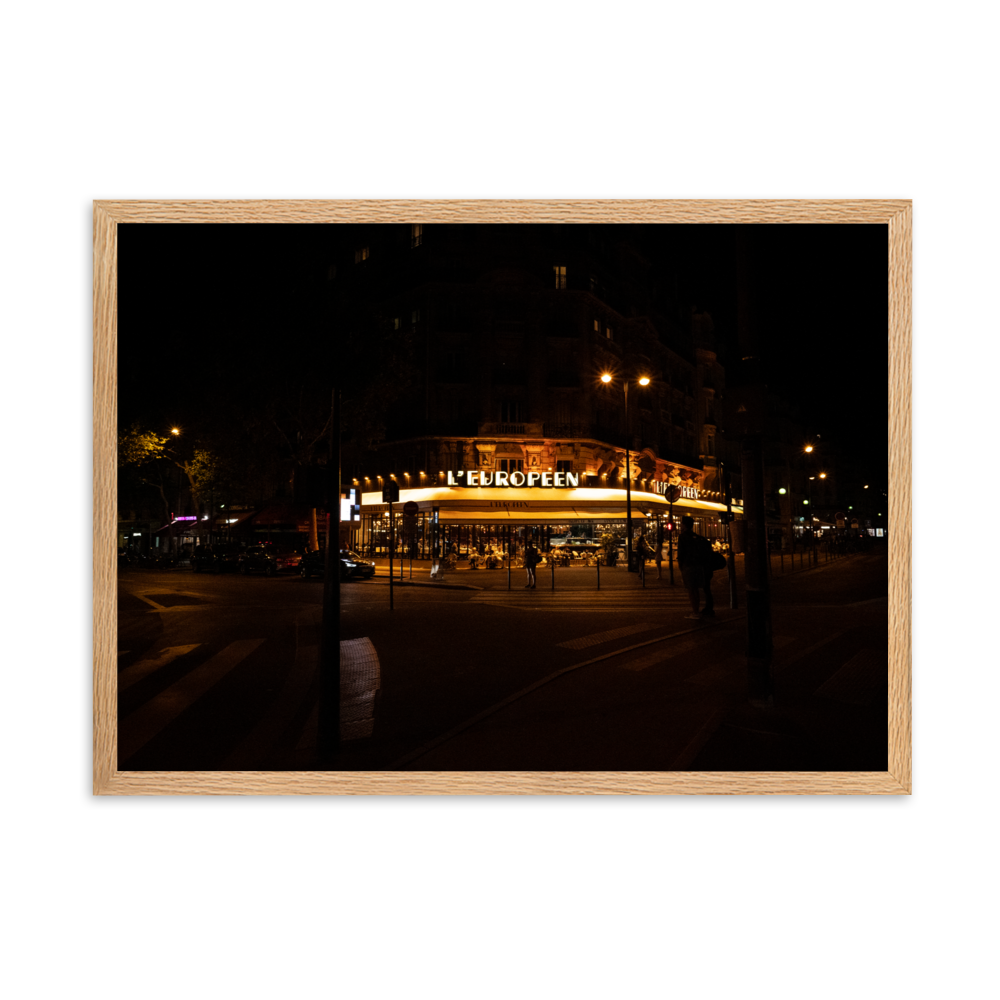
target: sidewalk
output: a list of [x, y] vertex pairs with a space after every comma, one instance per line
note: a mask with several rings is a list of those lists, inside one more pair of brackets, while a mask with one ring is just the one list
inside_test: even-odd
[[[508, 569], [471, 569], [467, 561], [461, 559], [455, 568], [443, 573], [440, 580], [430, 579], [430, 560], [404, 560], [401, 570], [398, 560], [393, 560], [393, 585], [410, 585], [456, 587], [475, 590], [508, 589], [522, 589], [525, 582], [525, 570], [521, 567], [512, 568], [508, 576]], [[565, 589], [642, 589], [638, 573], [629, 573], [622, 562], [613, 567], [589, 567], [580, 565], [556, 566], [554, 573], [549, 565], [539, 566], [536, 571], [537, 589]], [[809, 556], [800, 550], [793, 554], [772, 554], [771, 559], [772, 581], [798, 574], [822, 569], [853, 557], [842, 555], [832, 558], [821, 551], [818, 564], [810, 565]], [[645, 587], [670, 586], [670, 571], [668, 562], [664, 561], [661, 567], [661, 578], [657, 580], [656, 565], [651, 562], [646, 564]], [[376, 568], [375, 580], [387, 584], [389, 575], [389, 560], [382, 558], [371, 559]], [[713, 586], [718, 591], [726, 590], [727, 570], [714, 573]], [[744, 559], [742, 554], [736, 556], [735, 564], [737, 581], [741, 590], [743, 585]], [[680, 569], [675, 560], [673, 568], [674, 586], [683, 587]]]

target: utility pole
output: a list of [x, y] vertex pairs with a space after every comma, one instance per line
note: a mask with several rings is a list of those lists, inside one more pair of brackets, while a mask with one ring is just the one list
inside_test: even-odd
[[753, 704], [766, 705], [773, 701], [771, 604], [767, 545], [762, 438], [766, 403], [766, 393], [751, 309], [748, 264], [744, 232], [737, 230], [738, 335], [741, 358], [740, 389], [736, 394], [735, 425], [741, 437], [742, 496], [746, 531], [745, 576], [747, 614], [747, 669], [749, 698]]
[[340, 389], [336, 387], [333, 391], [328, 443], [327, 506], [327, 520], [321, 641], [320, 646], [320, 699], [318, 723], [318, 750], [320, 763], [324, 765], [331, 763], [340, 750], [340, 651], [339, 628], [340, 594], [339, 524], [340, 510]]
[[726, 518], [726, 539], [728, 548], [727, 571], [730, 594], [730, 609], [737, 609], [739, 605], [736, 581], [735, 556], [733, 551], [732, 526], [733, 519], [731, 490], [725, 463], [720, 460], [720, 480], [727, 509]]

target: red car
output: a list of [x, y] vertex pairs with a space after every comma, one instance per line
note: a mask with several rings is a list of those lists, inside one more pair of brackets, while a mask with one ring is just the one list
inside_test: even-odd
[[292, 572], [298, 570], [302, 557], [300, 553], [285, 549], [279, 549], [269, 543], [264, 543], [250, 547], [241, 554], [239, 561], [239, 571], [244, 574], [260, 572], [267, 576], [275, 575], [281, 572]]

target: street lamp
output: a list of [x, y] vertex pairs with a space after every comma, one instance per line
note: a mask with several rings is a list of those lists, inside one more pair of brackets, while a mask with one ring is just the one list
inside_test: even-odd
[[[628, 405], [628, 393], [629, 381], [624, 378], [623, 383], [624, 390], [625, 410], [626, 462], [626, 534], [627, 568], [629, 572], [633, 571], [632, 552], [632, 525], [631, 504], [630, 459], [631, 442], [629, 430]], [[641, 376], [636, 380], [640, 386], [647, 386], [650, 382], [649, 376]], [[601, 382], [608, 384], [612, 381], [612, 376], [606, 373], [601, 376]]]
[[[814, 519], [810, 509], [809, 525], [810, 551], [809, 553], [810, 563], [819, 562], [815, 550], [816, 537], [815, 539]], [[814, 446], [810, 444], [806, 444], [803, 449], [806, 454], [811, 454], [814, 450]], [[808, 493], [807, 498], [802, 501], [804, 505], [809, 506], [811, 497], [811, 488], [807, 487]], [[808, 477], [809, 482], [815, 481], [817, 475], [812, 475]], [[826, 473], [820, 472], [818, 478], [826, 478]], [[815, 469], [815, 465], [811, 466]]]

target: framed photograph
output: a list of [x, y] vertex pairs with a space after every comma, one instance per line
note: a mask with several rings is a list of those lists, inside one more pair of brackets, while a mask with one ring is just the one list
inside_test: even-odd
[[[93, 649], [93, 795], [688, 795], [912, 794], [911, 577], [913, 430], [913, 200], [427, 200], [94, 200], [92, 204], [93, 284]], [[811, 225], [880, 227], [885, 236], [888, 308], [886, 320], [889, 412], [887, 429], [872, 425], [871, 434], [888, 436], [887, 538], [877, 526], [869, 531], [887, 551], [889, 577], [886, 734], [888, 767], [885, 771], [734, 771], [676, 770], [648, 771], [218, 770], [119, 770], [118, 579], [118, 383], [121, 358], [118, 334], [119, 274], [128, 282], [136, 272], [118, 255], [123, 226], [227, 225], [280, 227], [411, 223], [406, 234], [409, 247], [425, 247], [436, 223], [484, 225], [565, 223], [789, 226]], [[690, 328], [710, 336], [712, 318], [691, 308]], [[556, 289], [573, 289], [574, 275], [558, 262], [554, 279]], [[546, 470], [537, 451], [530, 454], [531, 476], [538, 480]], [[590, 276], [589, 294], [605, 296], [604, 276]], [[812, 362], [821, 363], [844, 344], [827, 343]], [[680, 439], [690, 440], [691, 426], [674, 420], [671, 426]], [[388, 319], [396, 324], [426, 320], [416, 311]], [[608, 351], [616, 348], [623, 331], [607, 328]], [[612, 318], [603, 316], [583, 320], [601, 330]], [[878, 368], [876, 356], [867, 351], [858, 363]], [[481, 454], [482, 468], [493, 468], [492, 450]], [[419, 485], [424, 472], [413, 469], [404, 475]], [[368, 261], [368, 245], [356, 249], [356, 261]], [[881, 330], [881, 316], [869, 317], [869, 330]], [[519, 330], [520, 317], [506, 319], [508, 330]], [[305, 522], [297, 528], [306, 537], [316, 527]], [[543, 584], [552, 560], [537, 573]], [[668, 481], [682, 482], [676, 467]], [[198, 344], [183, 349], [197, 356]], [[313, 361], [302, 357], [304, 371]], [[591, 559], [598, 574], [601, 560]]]

